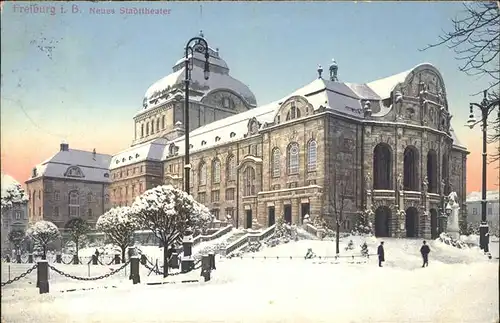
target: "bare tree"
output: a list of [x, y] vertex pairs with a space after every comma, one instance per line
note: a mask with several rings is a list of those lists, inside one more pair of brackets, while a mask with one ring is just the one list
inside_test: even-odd
[[341, 179], [337, 174], [338, 170], [335, 170], [333, 174], [333, 182], [330, 186], [329, 191], [329, 197], [328, 202], [329, 212], [333, 217], [333, 223], [335, 227], [336, 233], [336, 254], [339, 254], [340, 250], [339, 244], [340, 240], [340, 227], [344, 225], [347, 219], [345, 214], [347, 209], [348, 203], [350, 202], [349, 198], [351, 190], [350, 189], [349, 178], [343, 175]]
[[[452, 30], [443, 32], [439, 37], [439, 41], [428, 45], [420, 50], [424, 50], [445, 45], [455, 53], [455, 59], [461, 63], [459, 70], [469, 75], [481, 77], [487, 77], [489, 80], [490, 100], [498, 99], [500, 83], [500, 13], [499, 2], [493, 1], [487, 2], [463, 2], [464, 11], [451, 20], [452, 24]], [[500, 113], [499, 111], [490, 123], [488, 141], [490, 144], [500, 142]], [[490, 161], [495, 163], [499, 161], [500, 157], [500, 144], [497, 151], [492, 154]]]

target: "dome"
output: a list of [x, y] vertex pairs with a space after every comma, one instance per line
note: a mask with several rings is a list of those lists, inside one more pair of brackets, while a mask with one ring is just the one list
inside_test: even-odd
[[[256, 99], [254, 95], [247, 85], [234, 78], [229, 75], [229, 68], [225, 60], [220, 57], [218, 49], [209, 48], [209, 66], [210, 70], [209, 79], [205, 81], [204, 74], [205, 55], [195, 50], [194, 55], [189, 55], [192, 64], [190, 88], [203, 95], [191, 95], [190, 100], [197, 101], [201, 101], [207, 94], [216, 90], [227, 90], [234, 93], [243, 99], [250, 108], [254, 108], [257, 104]], [[181, 58], [174, 64], [172, 73], [157, 81], [148, 88], [144, 96], [143, 105], [143, 109], [149, 109], [164, 103], [174, 98], [179, 92], [183, 92], [184, 88], [185, 69], [184, 58]]]

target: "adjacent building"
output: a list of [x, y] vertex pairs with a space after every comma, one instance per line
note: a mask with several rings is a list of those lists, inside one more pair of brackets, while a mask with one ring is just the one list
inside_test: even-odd
[[1, 173], [1, 196], [2, 200], [1, 217], [1, 251], [10, 250], [12, 246], [10, 245], [9, 238], [9, 232], [16, 230], [21, 230], [26, 231], [28, 224], [28, 215], [27, 206], [28, 202], [23, 189], [16, 189], [16, 187], [20, 185], [16, 180], [9, 175]]
[[[491, 228], [499, 228], [499, 220], [500, 214], [499, 209], [500, 197], [500, 193], [499, 189], [494, 191], [487, 191], [487, 195], [486, 200], [487, 201], [486, 212], [487, 220]], [[482, 206], [481, 207], [482, 196], [482, 192], [472, 192], [467, 195], [466, 201], [467, 207], [467, 222], [479, 224], [481, 222]]]
[[[210, 49], [210, 78], [206, 81], [203, 76], [204, 56], [196, 51], [191, 58], [190, 119], [191, 193], [199, 201], [207, 205], [218, 218], [230, 215], [237, 227], [270, 226], [282, 215], [290, 223], [300, 223], [306, 214], [313, 216], [323, 215], [332, 222], [340, 212], [346, 219], [343, 229], [350, 230], [360, 212], [367, 212], [370, 216], [377, 236], [415, 237], [434, 237], [447, 225], [440, 213], [444, 195], [456, 191], [462, 205], [461, 221], [465, 221], [466, 167], [467, 150], [459, 141], [451, 126], [452, 110], [447, 101], [445, 83], [438, 69], [431, 64], [420, 64], [402, 73], [368, 83], [347, 83], [339, 80], [339, 67], [333, 61], [325, 75], [321, 68], [312, 72], [313, 81], [275, 102], [259, 106], [248, 86], [230, 76], [228, 66], [217, 50]], [[101, 155], [95, 184], [104, 201], [95, 211], [104, 212], [108, 207], [130, 205], [137, 196], [156, 185], [169, 184], [183, 188], [185, 146], [183, 129], [184, 91], [184, 66], [182, 58], [173, 67], [172, 73], [154, 83], [146, 92], [141, 110], [133, 117], [134, 136], [130, 147], [112, 156]], [[69, 202], [70, 191], [78, 191], [79, 211], [87, 209], [83, 197], [91, 191], [85, 185], [85, 176], [67, 178], [68, 167], [84, 164], [76, 157], [59, 169], [57, 179], [51, 179], [53, 188], [60, 179], [74, 186], [60, 186], [59, 193]], [[53, 196], [44, 201], [39, 197], [30, 209], [46, 216], [54, 213]], [[46, 189], [40, 186], [43, 170], [38, 165], [36, 174], [28, 182], [30, 194], [42, 196]], [[67, 214], [75, 214], [66, 203]], [[81, 152], [82, 157], [93, 153]], [[109, 204], [105, 198], [109, 193]]]

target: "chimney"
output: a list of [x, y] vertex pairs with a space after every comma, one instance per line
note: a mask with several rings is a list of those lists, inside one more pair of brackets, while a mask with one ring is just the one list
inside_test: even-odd
[[69, 144], [63, 141], [60, 145], [60, 151], [68, 151], [69, 149]]

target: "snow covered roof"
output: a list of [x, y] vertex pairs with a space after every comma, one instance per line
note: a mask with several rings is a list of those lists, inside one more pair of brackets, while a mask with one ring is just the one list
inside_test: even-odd
[[[225, 61], [219, 57], [218, 53], [211, 50], [211, 54], [209, 58], [209, 64], [217, 66], [220, 68], [211, 68], [209, 75], [209, 79], [205, 80], [204, 76], [203, 63], [205, 61], [204, 54], [195, 52], [194, 57], [201, 64], [193, 64], [193, 68], [191, 71], [191, 87], [197, 91], [204, 94], [200, 96], [190, 95], [191, 101], [201, 101], [208, 93], [218, 89], [224, 89], [229, 90], [239, 95], [249, 106], [256, 107], [256, 98], [247, 85], [234, 78], [229, 75], [229, 69]], [[173, 99], [174, 95], [178, 90], [183, 94], [184, 86], [185, 71], [184, 64], [184, 57], [173, 66], [173, 72], [152, 84], [145, 93], [143, 109], [135, 115], [139, 115], [143, 112]]]
[[9, 175], [4, 173], [1, 173], [1, 185], [0, 183], [1, 189], [1, 196], [5, 196], [4, 195], [8, 187], [19, 184], [19, 182]]
[[454, 146], [461, 149], [467, 149], [461, 142], [458, 138], [455, 131], [454, 131], [453, 127], [450, 126], [450, 132], [453, 142], [453, 146]]
[[168, 140], [164, 138], [157, 138], [151, 141], [131, 147], [123, 151], [118, 153], [112, 157], [110, 165], [110, 170], [147, 160], [161, 161], [163, 152], [168, 142]]
[[[71, 149], [69, 147], [65, 150], [61, 150], [51, 157], [40, 164], [35, 166], [36, 170], [36, 174], [32, 174], [32, 177], [28, 180], [44, 177], [66, 178], [66, 179], [74, 177], [79, 178], [83, 180], [97, 182], [111, 182], [109, 174], [109, 167], [111, 159], [111, 155], [90, 152], [81, 150]], [[67, 173], [72, 167], [79, 171], [75, 172], [73, 176]]]
[[[482, 192], [471, 192], [467, 194], [466, 199], [467, 202], [478, 202], [482, 200]], [[490, 201], [496, 201], [500, 200], [500, 191], [498, 190], [492, 190], [486, 192], [487, 200]]]

